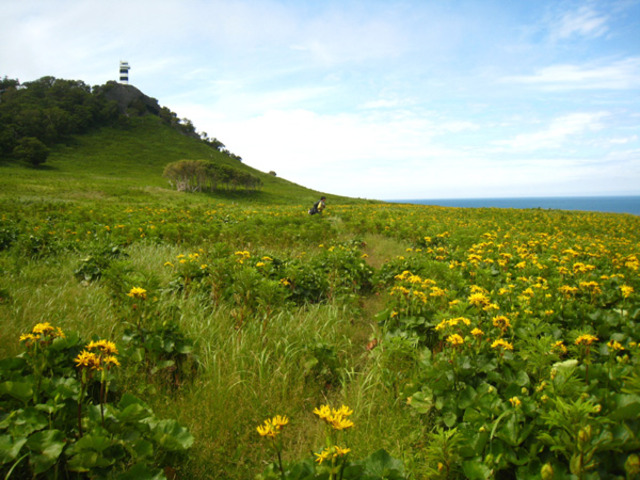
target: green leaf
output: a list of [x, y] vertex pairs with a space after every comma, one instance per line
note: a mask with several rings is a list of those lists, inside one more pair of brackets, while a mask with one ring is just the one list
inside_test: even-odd
[[138, 463], [126, 472], [121, 474], [116, 477], [117, 480], [166, 480], [164, 473], [160, 469], [153, 470], [143, 463]]
[[447, 427], [451, 428], [456, 425], [457, 421], [457, 416], [455, 412], [449, 412], [445, 413], [442, 418], [442, 419], [444, 423]]
[[423, 387], [423, 389], [413, 394], [411, 398], [411, 407], [415, 409], [418, 413], [423, 414], [427, 414], [433, 407], [433, 394], [430, 390]]
[[464, 474], [465, 474], [468, 480], [485, 480], [491, 478], [493, 474], [492, 470], [478, 459], [479, 460], [474, 460], [464, 461], [462, 465]]
[[153, 438], [161, 448], [171, 451], [187, 450], [193, 444], [194, 438], [187, 429], [183, 427], [176, 421], [172, 419], [160, 420], [152, 430]]
[[50, 468], [55, 464], [65, 445], [64, 440], [64, 436], [62, 432], [58, 430], [45, 430], [31, 435], [26, 442], [28, 447], [33, 453], [30, 459], [35, 475], [44, 472]]
[[0, 438], [0, 464], [2, 464], [14, 461], [18, 456], [22, 448], [28, 439], [24, 438], [20, 438], [15, 440], [9, 435], [2, 435]]
[[365, 475], [374, 479], [401, 479], [403, 475], [403, 466], [401, 461], [393, 458], [384, 449], [380, 449], [369, 456], [363, 463], [365, 471]]
[[631, 394], [619, 394], [615, 396], [616, 408], [611, 415], [611, 419], [616, 420], [622, 420], [637, 419], [640, 415], [640, 396]]
[[7, 381], [0, 384], [0, 395], [9, 395], [23, 402], [27, 402], [32, 399], [33, 395], [33, 387], [32, 383], [28, 382], [19, 382]]
[[471, 386], [467, 386], [459, 395], [457, 404], [458, 408], [462, 409], [466, 409], [471, 406], [474, 405], [477, 395], [476, 391]]
[[97, 468], [105, 468], [114, 464], [115, 459], [106, 457], [100, 453], [93, 451], [84, 451], [71, 457], [67, 464], [68, 471], [81, 472], [87, 472]]
[[528, 374], [523, 370], [519, 370], [516, 375], [515, 382], [518, 386], [523, 387], [527, 386], [530, 384], [530, 380]]

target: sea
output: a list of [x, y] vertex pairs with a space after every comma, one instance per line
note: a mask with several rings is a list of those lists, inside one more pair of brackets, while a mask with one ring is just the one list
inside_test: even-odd
[[476, 198], [454, 199], [404, 199], [386, 200], [390, 202], [449, 207], [474, 208], [497, 208], [571, 210], [596, 212], [617, 213], [625, 213], [640, 216], [640, 196], [568, 196], [566, 197], [525, 197], [503, 198]]

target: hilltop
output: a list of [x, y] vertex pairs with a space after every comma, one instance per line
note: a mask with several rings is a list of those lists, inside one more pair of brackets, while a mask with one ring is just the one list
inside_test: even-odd
[[[207, 202], [214, 198], [256, 203], [293, 204], [311, 204], [321, 193], [277, 177], [273, 172], [265, 173], [243, 163], [240, 156], [228, 151], [220, 140], [196, 133], [195, 126], [135, 87], [114, 82], [91, 88], [79, 81], [61, 80], [49, 77], [21, 85], [4, 77], [1, 88], [0, 117], [7, 133], [0, 138], [0, 185], [1, 195], [14, 199], [32, 199], [41, 197], [45, 192], [53, 193], [57, 199], [95, 198], [101, 201], [126, 196], [132, 201], [165, 200], [169, 197], [190, 202]], [[166, 165], [181, 160], [204, 160], [227, 170], [253, 177], [261, 187], [253, 190], [221, 188], [209, 193], [177, 193], [163, 175]], [[352, 202], [347, 198], [326, 194], [331, 202]]]

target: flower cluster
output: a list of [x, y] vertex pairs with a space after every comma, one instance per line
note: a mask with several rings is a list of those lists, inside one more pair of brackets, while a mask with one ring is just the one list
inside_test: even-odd
[[276, 415], [273, 418], [265, 420], [263, 424], [257, 427], [257, 431], [260, 436], [275, 439], [277, 435], [281, 433], [282, 428], [289, 423], [289, 419], [285, 416]]
[[20, 337], [20, 342], [24, 342], [28, 348], [34, 346], [36, 343], [42, 345], [49, 344], [56, 338], [65, 338], [64, 332], [58, 327], [53, 327], [48, 321], [43, 323], [39, 323], [35, 325], [30, 333], [22, 334]]
[[323, 405], [318, 408], [313, 409], [313, 413], [315, 414], [329, 425], [335, 430], [345, 430], [354, 426], [354, 423], [350, 420], [347, 417], [353, 414], [353, 410], [343, 404], [339, 409], [333, 409], [328, 405]]
[[105, 340], [100, 340], [96, 341], [91, 341], [79, 355], [75, 358], [76, 368], [85, 369], [89, 371], [98, 371], [109, 370], [113, 367], [118, 367], [120, 364], [116, 356], [118, 353], [115, 343]]
[[127, 292], [127, 296], [128, 296], [135, 299], [140, 299], [145, 300], [147, 297], [147, 292], [144, 288], [138, 287], [132, 287], [128, 294]]
[[341, 447], [337, 445], [335, 445], [328, 447], [324, 448], [320, 453], [313, 453], [316, 457], [315, 461], [320, 464], [327, 460], [335, 460], [346, 455], [351, 452], [351, 449]]

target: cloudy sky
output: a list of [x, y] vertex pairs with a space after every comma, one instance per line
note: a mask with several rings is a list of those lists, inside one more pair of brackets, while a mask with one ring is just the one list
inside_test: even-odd
[[172, 0], [22, 0], [3, 3], [0, 16], [0, 75], [26, 82], [48, 75], [98, 85], [117, 78], [120, 59], [130, 63], [130, 83], [223, 143], [249, 165], [314, 189], [336, 194], [377, 199], [458, 198], [640, 194], [640, 0]]

